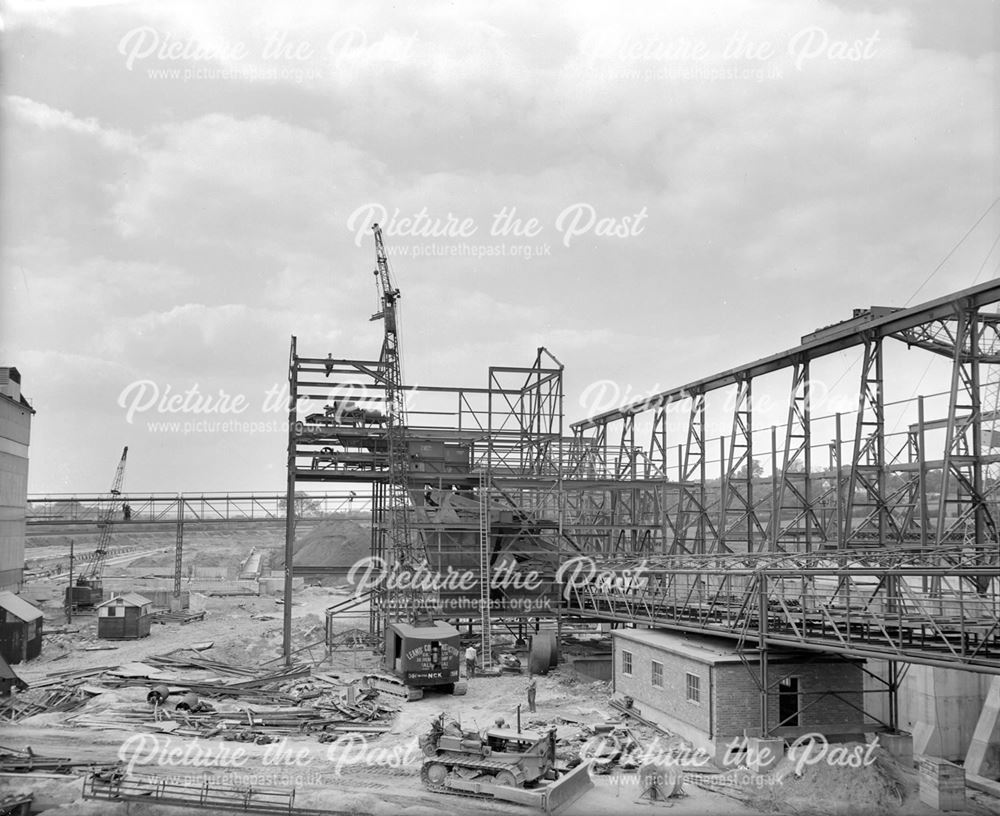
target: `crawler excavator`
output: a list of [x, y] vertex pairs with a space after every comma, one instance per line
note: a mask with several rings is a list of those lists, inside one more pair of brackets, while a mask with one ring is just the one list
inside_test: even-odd
[[[420, 699], [427, 687], [451, 694], [465, 694], [466, 684], [459, 679], [460, 653], [460, 632], [448, 623], [433, 620], [430, 614], [431, 601], [412, 585], [405, 589], [387, 589], [374, 601], [385, 615], [383, 667], [386, 673], [365, 675], [364, 685], [389, 695], [408, 700]], [[409, 522], [409, 459], [399, 337], [398, 302], [401, 296], [392, 279], [380, 228], [374, 223], [377, 267], [374, 273], [379, 293], [380, 309], [371, 319], [384, 321], [384, 335], [378, 371], [385, 388], [388, 477], [385, 491], [386, 503], [385, 551], [390, 561], [389, 567], [411, 570], [427, 562], [422, 542], [415, 542]]]
[[74, 583], [66, 588], [65, 606], [77, 609], [91, 609], [103, 600], [103, 584], [102, 579], [104, 564], [110, 544], [115, 516], [122, 507], [122, 488], [128, 448], [125, 445], [118, 464], [110, 492], [102, 504], [97, 523], [99, 534], [98, 542], [91, 562]]

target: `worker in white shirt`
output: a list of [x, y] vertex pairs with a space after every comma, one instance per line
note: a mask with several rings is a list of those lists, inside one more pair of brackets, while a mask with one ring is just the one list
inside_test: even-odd
[[475, 671], [477, 656], [477, 651], [475, 646], [471, 645], [465, 650], [466, 672], [467, 678], [473, 678]]

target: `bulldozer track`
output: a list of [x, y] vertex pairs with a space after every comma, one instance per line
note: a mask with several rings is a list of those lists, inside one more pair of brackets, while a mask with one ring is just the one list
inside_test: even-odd
[[485, 801], [500, 802], [493, 795], [482, 793], [475, 793], [468, 791], [458, 790], [450, 788], [445, 785], [436, 785], [422, 778], [426, 790], [436, 793], [441, 793], [449, 795]]
[[457, 768], [476, 771], [493, 776], [505, 771], [513, 775], [520, 786], [524, 780], [523, 774], [515, 767], [507, 763], [493, 762], [488, 760], [470, 761], [462, 755], [458, 754], [449, 755], [445, 754], [425, 760], [421, 768], [421, 780], [426, 789], [436, 792], [484, 800], [501, 801], [491, 794], [479, 794], [471, 792], [452, 789], [446, 785], [436, 784], [430, 781], [427, 774], [427, 770], [431, 765], [438, 764], [446, 766], [450, 771]]
[[422, 698], [422, 690], [407, 685], [398, 679], [390, 675], [378, 674], [367, 674], [363, 679], [365, 686], [376, 690], [381, 694], [387, 694], [404, 701], [414, 701]]

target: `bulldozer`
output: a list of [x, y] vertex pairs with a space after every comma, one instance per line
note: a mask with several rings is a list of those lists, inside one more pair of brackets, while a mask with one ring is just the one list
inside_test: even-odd
[[587, 761], [568, 771], [557, 768], [555, 727], [544, 732], [526, 731], [497, 727], [480, 732], [463, 730], [457, 721], [447, 720], [443, 713], [431, 723], [431, 729], [418, 740], [422, 751], [426, 757], [421, 770], [421, 782], [431, 791], [507, 801], [532, 806], [551, 814], [572, 803], [593, 786]]

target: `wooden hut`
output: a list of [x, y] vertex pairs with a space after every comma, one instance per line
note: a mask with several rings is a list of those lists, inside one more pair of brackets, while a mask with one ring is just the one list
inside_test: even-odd
[[41, 611], [23, 598], [9, 591], [0, 591], [0, 654], [11, 665], [37, 657], [41, 653], [43, 615]]
[[0, 656], [0, 697], [6, 697], [10, 696], [13, 690], [25, 690], [29, 686], [19, 677], [2, 656]]
[[111, 598], [96, 605], [98, 616], [97, 637], [103, 639], [135, 639], [149, 636], [152, 617], [152, 601], [135, 593], [127, 594]]

